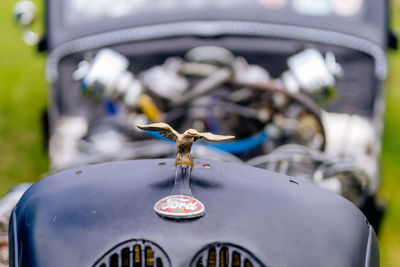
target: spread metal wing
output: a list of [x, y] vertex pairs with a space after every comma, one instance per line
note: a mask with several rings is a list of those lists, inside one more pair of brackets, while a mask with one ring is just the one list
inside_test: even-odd
[[143, 125], [137, 125], [137, 127], [143, 130], [155, 131], [160, 133], [161, 135], [170, 140], [176, 142], [179, 136], [179, 133], [175, 131], [172, 127], [165, 123], [153, 123], [155, 124]]
[[235, 136], [232, 136], [216, 135], [209, 132], [205, 132], [207, 133], [200, 133], [200, 138], [204, 138], [208, 140], [209, 141], [221, 141], [230, 140], [235, 138]]

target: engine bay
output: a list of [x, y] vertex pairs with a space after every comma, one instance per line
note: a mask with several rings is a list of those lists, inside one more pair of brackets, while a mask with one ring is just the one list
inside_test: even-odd
[[[53, 169], [58, 170], [101, 162], [132, 159], [174, 157], [175, 145], [156, 133], [145, 133], [137, 129], [136, 125], [165, 121], [180, 132], [192, 127], [199, 131], [225, 135], [234, 135], [236, 140], [219, 143], [196, 144], [192, 151], [195, 157], [242, 163], [309, 180], [328, 190], [340, 194], [360, 206], [368, 195], [375, 191], [379, 179], [377, 161], [379, 150], [376, 127], [373, 123], [375, 93], [367, 88], [360, 88], [369, 78], [356, 76], [357, 67], [367, 60], [366, 56], [343, 50], [312, 47], [286, 47], [291, 53], [273, 53], [262, 57], [254, 53], [238, 53], [220, 46], [208, 45], [195, 47], [179, 53], [148, 56], [145, 52], [131, 56], [126, 46], [102, 49], [69, 56], [61, 62], [59, 72], [63, 72], [53, 93], [54, 102], [50, 118], [53, 122], [50, 138], [50, 157]], [[364, 63], [363, 70], [373, 71], [373, 66]]]

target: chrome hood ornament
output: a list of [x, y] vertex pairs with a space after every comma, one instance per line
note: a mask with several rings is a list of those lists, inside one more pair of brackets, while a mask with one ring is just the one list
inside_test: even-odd
[[191, 154], [191, 147], [196, 140], [203, 138], [209, 141], [223, 141], [233, 139], [235, 136], [230, 136], [216, 135], [208, 132], [204, 133], [201, 133], [194, 129], [188, 129], [181, 135], [166, 123], [153, 123], [155, 124], [143, 125], [137, 125], [139, 129], [159, 132], [161, 135], [170, 140], [176, 142], [177, 146], [176, 167], [176, 173], [174, 187], [170, 195], [158, 201], [154, 206], [154, 210], [159, 216], [175, 219], [188, 219], [202, 217], [205, 213], [205, 209], [204, 204], [192, 196], [190, 185], [191, 171], [193, 167], [193, 158]]

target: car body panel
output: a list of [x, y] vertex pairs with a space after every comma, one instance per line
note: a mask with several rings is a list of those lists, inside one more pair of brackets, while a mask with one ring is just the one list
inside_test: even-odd
[[64, 171], [51, 176], [32, 186], [22, 198], [14, 212], [10, 229], [11, 239], [11, 266], [91, 266], [117, 244], [132, 239], [145, 239], [159, 245], [169, 257], [173, 266], [188, 266], [196, 253], [209, 244], [219, 242], [235, 244], [246, 249], [267, 266], [376, 266], [379, 261], [379, 252], [373, 230], [360, 210], [344, 198], [320, 188], [306, 181], [239, 164], [227, 163], [208, 160], [196, 160], [191, 179], [193, 195], [205, 204], [206, 214], [201, 218], [181, 221], [165, 219], [156, 215], [153, 210], [153, 205], [171, 192], [175, 174], [174, 160], [169, 159], [156, 159], [119, 162], [100, 164]]

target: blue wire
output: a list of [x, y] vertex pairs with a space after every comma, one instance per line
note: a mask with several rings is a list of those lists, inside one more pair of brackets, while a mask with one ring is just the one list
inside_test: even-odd
[[[239, 154], [255, 148], [259, 146], [263, 143], [268, 140], [268, 134], [263, 130], [256, 134], [247, 138], [236, 141], [232, 141], [216, 143], [208, 143], [203, 145], [224, 151], [230, 153], [235, 154]], [[155, 138], [171, 142], [166, 138], [161, 135], [157, 132], [146, 131], [146, 133]]]
[[118, 113], [118, 109], [117, 107], [111, 100], [107, 99], [103, 101], [103, 107], [106, 113], [110, 115], [116, 115]]
[[218, 143], [207, 143], [206, 146], [208, 146], [230, 153], [235, 154], [239, 154], [255, 148], [259, 146], [268, 140], [268, 136], [266, 132], [262, 131], [254, 135], [237, 141], [224, 142]]

